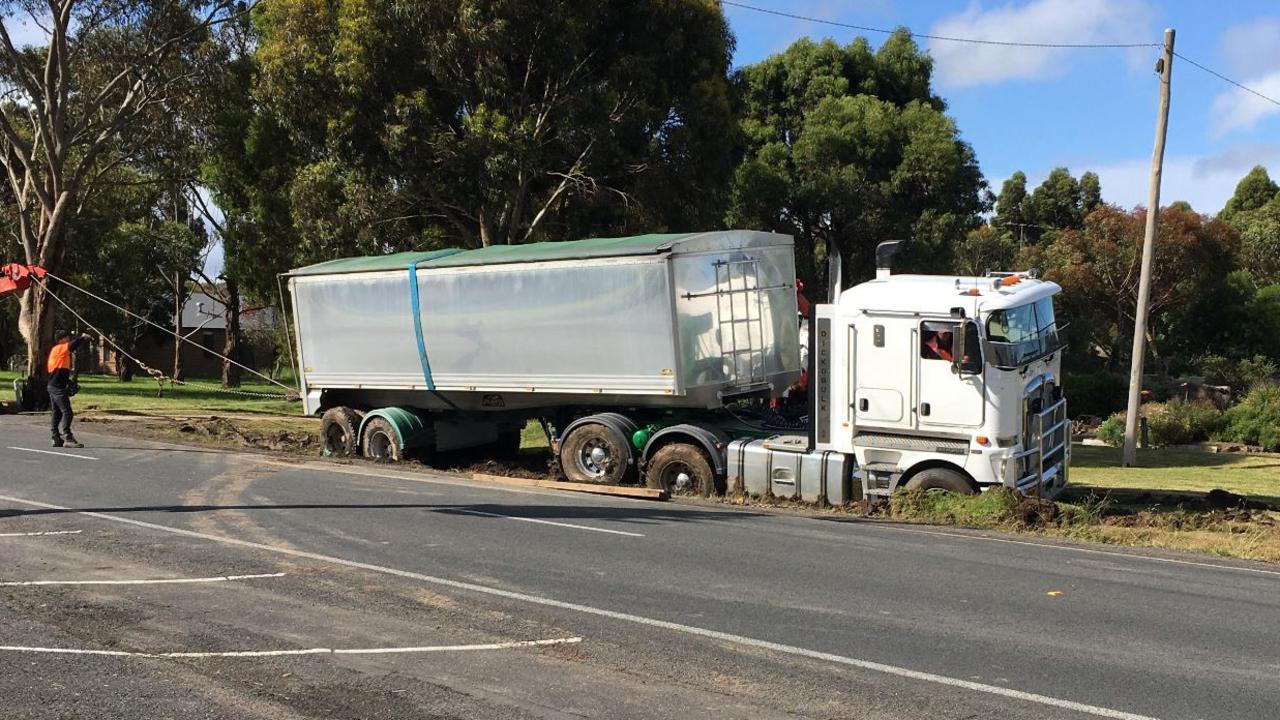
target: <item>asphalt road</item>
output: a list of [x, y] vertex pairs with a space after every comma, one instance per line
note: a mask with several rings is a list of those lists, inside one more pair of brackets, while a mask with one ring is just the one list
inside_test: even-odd
[[292, 464], [259, 455], [184, 448], [78, 431], [89, 448], [49, 452], [40, 419], [7, 417], [0, 427], [0, 717], [195, 718], [429, 717], [488, 718], [1248, 718], [1280, 718], [1280, 569], [1172, 553], [1156, 555], [868, 522], [840, 522], [674, 503], [653, 503], [472, 483], [367, 464]]

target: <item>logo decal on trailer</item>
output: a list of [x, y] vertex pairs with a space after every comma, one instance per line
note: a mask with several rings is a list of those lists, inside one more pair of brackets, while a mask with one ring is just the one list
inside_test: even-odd
[[482, 407], [505, 407], [505, 402], [503, 396], [499, 394], [486, 394], [482, 396], [481, 403]]
[[831, 322], [829, 318], [819, 318], [817, 322], [817, 348], [815, 376], [812, 380], [818, 387], [817, 404], [816, 431], [815, 438], [816, 442], [821, 444], [830, 443], [830, 416], [831, 412], [830, 399], [830, 346]]

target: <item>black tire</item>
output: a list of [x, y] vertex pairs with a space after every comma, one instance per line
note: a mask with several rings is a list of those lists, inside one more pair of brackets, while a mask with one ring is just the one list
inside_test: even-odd
[[702, 448], [686, 443], [677, 442], [666, 445], [657, 450], [647, 463], [645, 471], [645, 485], [650, 488], [667, 490], [672, 495], [682, 494], [706, 497], [720, 493], [720, 489], [717, 485], [714, 468]]
[[921, 491], [939, 491], [965, 495], [975, 494], [977, 490], [969, 479], [963, 474], [958, 471], [946, 468], [928, 468], [914, 475], [905, 485], [905, 489]]
[[357, 454], [360, 444], [359, 431], [360, 415], [353, 409], [346, 407], [333, 407], [324, 412], [321, 419], [321, 429], [322, 453], [326, 456], [347, 457]]
[[361, 439], [361, 446], [365, 456], [373, 460], [389, 462], [399, 462], [404, 458], [404, 452], [400, 446], [397, 433], [389, 421], [381, 417], [376, 417], [369, 420], [365, 425]]
[[614, 485], [622, 482], [630, 477], [634, 465], [631, 446], [619, 431], [602, 423], [585, 423], [573, 429], [563, 442], [560, 449], [560, 466], [565, 477], [568, 481]]

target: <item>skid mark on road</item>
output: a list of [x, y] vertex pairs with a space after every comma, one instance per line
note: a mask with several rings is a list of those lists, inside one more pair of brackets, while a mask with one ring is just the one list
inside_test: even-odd
[[552, 646], [578, 643], [583, 640], [579, 636], [539, 640], [463, 645], [424, 646], [368, 648], [306, 648], [282, 650], [199, 652], [178, 651], [172, 652], [149, 652], [0, 645], [0, 651], [88, 656], [101, 656], [143, 658], [247, 658], [316, 655], [350, 655], [405, 654], [503, 650]]
[[[510, 590], [290, 548], [274, 546], [237, 538], [214, 535], [93, 511], [78, 511], [81, 515], [182, 536], [264, 551], [413, 580], [439, 586], [535, 605], [571, 611], [615, 620], [787, 655], [826, 662], [902, 678], [962, 689], [1114, 720], [1158, 720], [1154, 717], [1006, 687], [991, 685], [903, 667], [739, 635], [726, 632]], [[20, 498], [0, 495], [0, 500], [35, 507], [73, 512], [74, 508]]]
[[0, 586], [7, 587], [34, 586], [96, 585], [150, 585], [173, 584], [201, 584], [240, 581], [246, 580], [284, 577], [285, 573], [237, 575], [191, 578], [148, 579], [116, 580], [48, 580], [26, 581], [10, 581], [0, 582]]
[[195, 508], [208, 508], [213, 512], [193, 512], [191, 523], [199, 530], [212, 533], [229, 532], [253, 538], [256, 541], [293, 548], [290, 543], [268, 532], [244, 506], [252, 506], [270, 510], [271, 505], [257, 502], [251, 499], [249, 489], [255, 481], [272, 475], [278, 472], [252, 459], [228, 458], [228, 464], [224, 470], [186, 492], [181, 499], [183, 505]]

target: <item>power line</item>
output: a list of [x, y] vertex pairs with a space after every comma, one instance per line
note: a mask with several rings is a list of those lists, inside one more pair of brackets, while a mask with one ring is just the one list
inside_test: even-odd
[[1234, 86], [1275, 105], [1280, 106], [1280, 100], [1275, 99], [1263, 94], [1205, 66], [1175, 51], [1173, 55], [1182, 60]]
[[[1114, 49], [1160, 47], [1160, 43], [1050, 43], [1007, 41], [945, 36], [906, 32], [909, 37], [981, 45], [1040, 48], [1109, 48]], [[769, 9], [729, 0], [720, 0], [721, 4], [751, 11], [798, 20], [855, 30], [885, 34], [894, 34], [895, 30], [845, 23]]]
[[[1162, 47], [1161, 43], [1047, 43], [993, 40], [925, 34], [906, 31], [907, 35], [914, 38], [979, 45], [1057, 49], [1108, 49], [1155, 48]], [[829, 20], [764, 8], [730, 0], [719, 0], [722, 5], [770, 15], [848, 29], [884, 34], [892, 34], [898, 31]], [[1175, 51], [1174, 56], [1215, 77], [1272, 104], [1280, 106], [1280, 101], [1249, 87]]]

